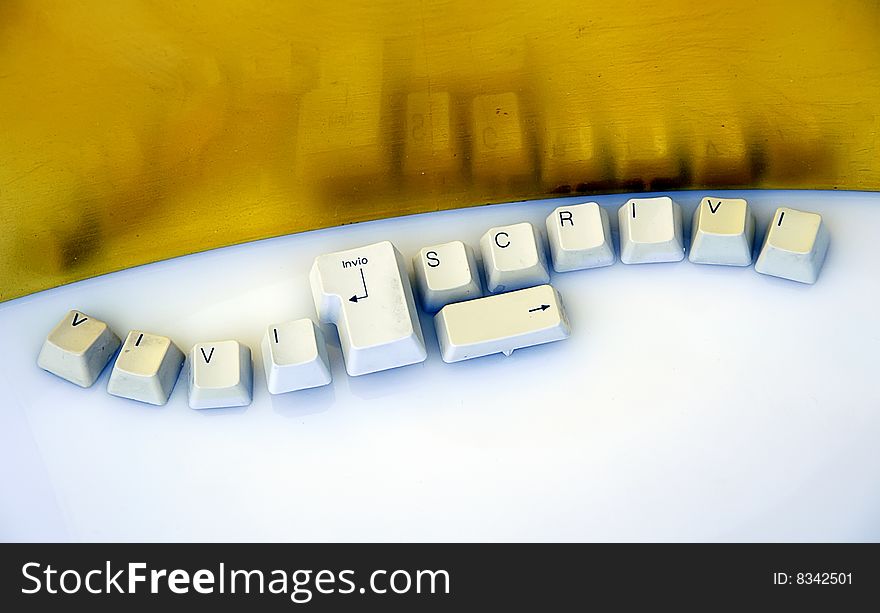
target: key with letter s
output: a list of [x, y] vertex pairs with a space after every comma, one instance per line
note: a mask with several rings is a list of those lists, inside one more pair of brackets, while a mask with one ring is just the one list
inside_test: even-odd
[[815, 283], [822, 267], [829, 247], [830, 235], [826, 225], [818, 214], [780, 206], [776, 211], [770, 223], [759, 255], [755, 264], [755, 270], [760, 273], [809, 284]]
[[310, 273], [310, 282], [317, 312], [321, 322], [332, 323], [337, 327], [348, 375], [356, 376], [421, 362], [425, 360], [427, 355], [410, 283], [402, 256], [390, 242], [384, 241], [359, 248], [323, 255], [316, 258]]

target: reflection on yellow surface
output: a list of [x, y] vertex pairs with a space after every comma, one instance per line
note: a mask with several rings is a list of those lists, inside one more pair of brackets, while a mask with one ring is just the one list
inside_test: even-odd
[[472, 173], [477, 183], [505, 186], [507, 182], [522, 179], [529, 174], [534, 166], [530, 158], [530, 149], [527, 144], [519, 101], [515, 93], [508, 93], [476, 96], [473, 100], [472, 113], [471, 150], [471, 161]]
[[455, 134], [457, 127], [454, 122], [449, 92], [420, 91], [408, 93], [404, 118], [405, 124], [403, 135], [403, 174], [408, 178], [418, 180], [426, 178], [438, 177], [444, 181], [452, 181], [460, 174], [463, 156], [459, 154]]
[[614, 2], [488, 0], [479, 4], [449, 1], [360, 0], [252, 3], [242, 0], [184, 3], [167, 0], [2, 0], [0, 10], [0, 300], [133, 265], [258, 238], [381, 217], [542, 196], [616, 190], [709, 187], [880, 188], [880, 6], [875, 2], [646, 1]]

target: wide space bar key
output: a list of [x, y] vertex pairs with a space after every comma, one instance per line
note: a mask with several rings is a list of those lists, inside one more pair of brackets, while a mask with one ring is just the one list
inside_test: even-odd
[[443, 360], [448, 363], [499, 353], [509, 355], [516, 349], [564, 339], [570, 337], [570, 327], [558, 293], [551, 285], [543, 285], [506, 293], [447, 305], [435, 316], [434, 321]]

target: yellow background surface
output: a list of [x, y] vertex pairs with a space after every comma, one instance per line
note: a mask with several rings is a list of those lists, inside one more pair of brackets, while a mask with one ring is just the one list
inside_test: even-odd
[[436, 1], [249, 2], [241, 0], [184, 3], [167, 0], [2, 0], [0, 14], [0, 300], [138, 264], [265, 237], [383, 217], [558, 194], [700, 187], [743, 187], [873, 189], [880, 187], [880, 4], [874, 2], [667, 1], [607, 2], [490, 0], [479, 3]]

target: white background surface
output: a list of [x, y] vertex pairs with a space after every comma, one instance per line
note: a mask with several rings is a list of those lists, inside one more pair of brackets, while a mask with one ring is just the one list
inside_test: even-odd
[[[485, 207], [368, 223], [253, 243], [124, 271], [0, 305], [0, 399], [0, 537], [4, 540], [430, 540], [880, 540], [880, 386], [877, 379], [880, 342], [880, 194], [807, 192], [728, 192], [746, 196], [757, 212], [759, 241], [776, 205], [822, 212], [833, 239], [819, 283], [809, 286], [759, 275], [751, 269], [677, 263], [613, 267], [552, 275], [563, 297], [574, 332], [568, 341], [450, 365], [441, 362], [430, 318], [421, 316], [429, 353], [426, 363], [353, 379], [344, 373], [335, 330], [326, 328], [335, 381], [323, 388], [278, 396], [268, 395], [258, 347], [265, 325], [314, 314], [306, 275], [315, 255], [389, 239], [409, 258], [429, 243], [460, 239], [474, 247], [487, 227], [527, 220], [539, 225], [560, 200]], [[107, 321], [121, 338], [133, 327], [172, 337], [185, 352], [194, 342], [235, 338], [251, 346], [255, 359], [255, 400], [249, 408], [195, 412], [187, 407], [185, 380], [177, 385], [167, 406], [158, 408], [106, 395], [109, 369], [86, 391], [40, 370], [35, 362], [43, 337], [71, 307]], [[689, 220], [703, 192], [672, 194]], [[616, 210], [626, 195], [594, 198], [609, 209], [616, 240]]]

